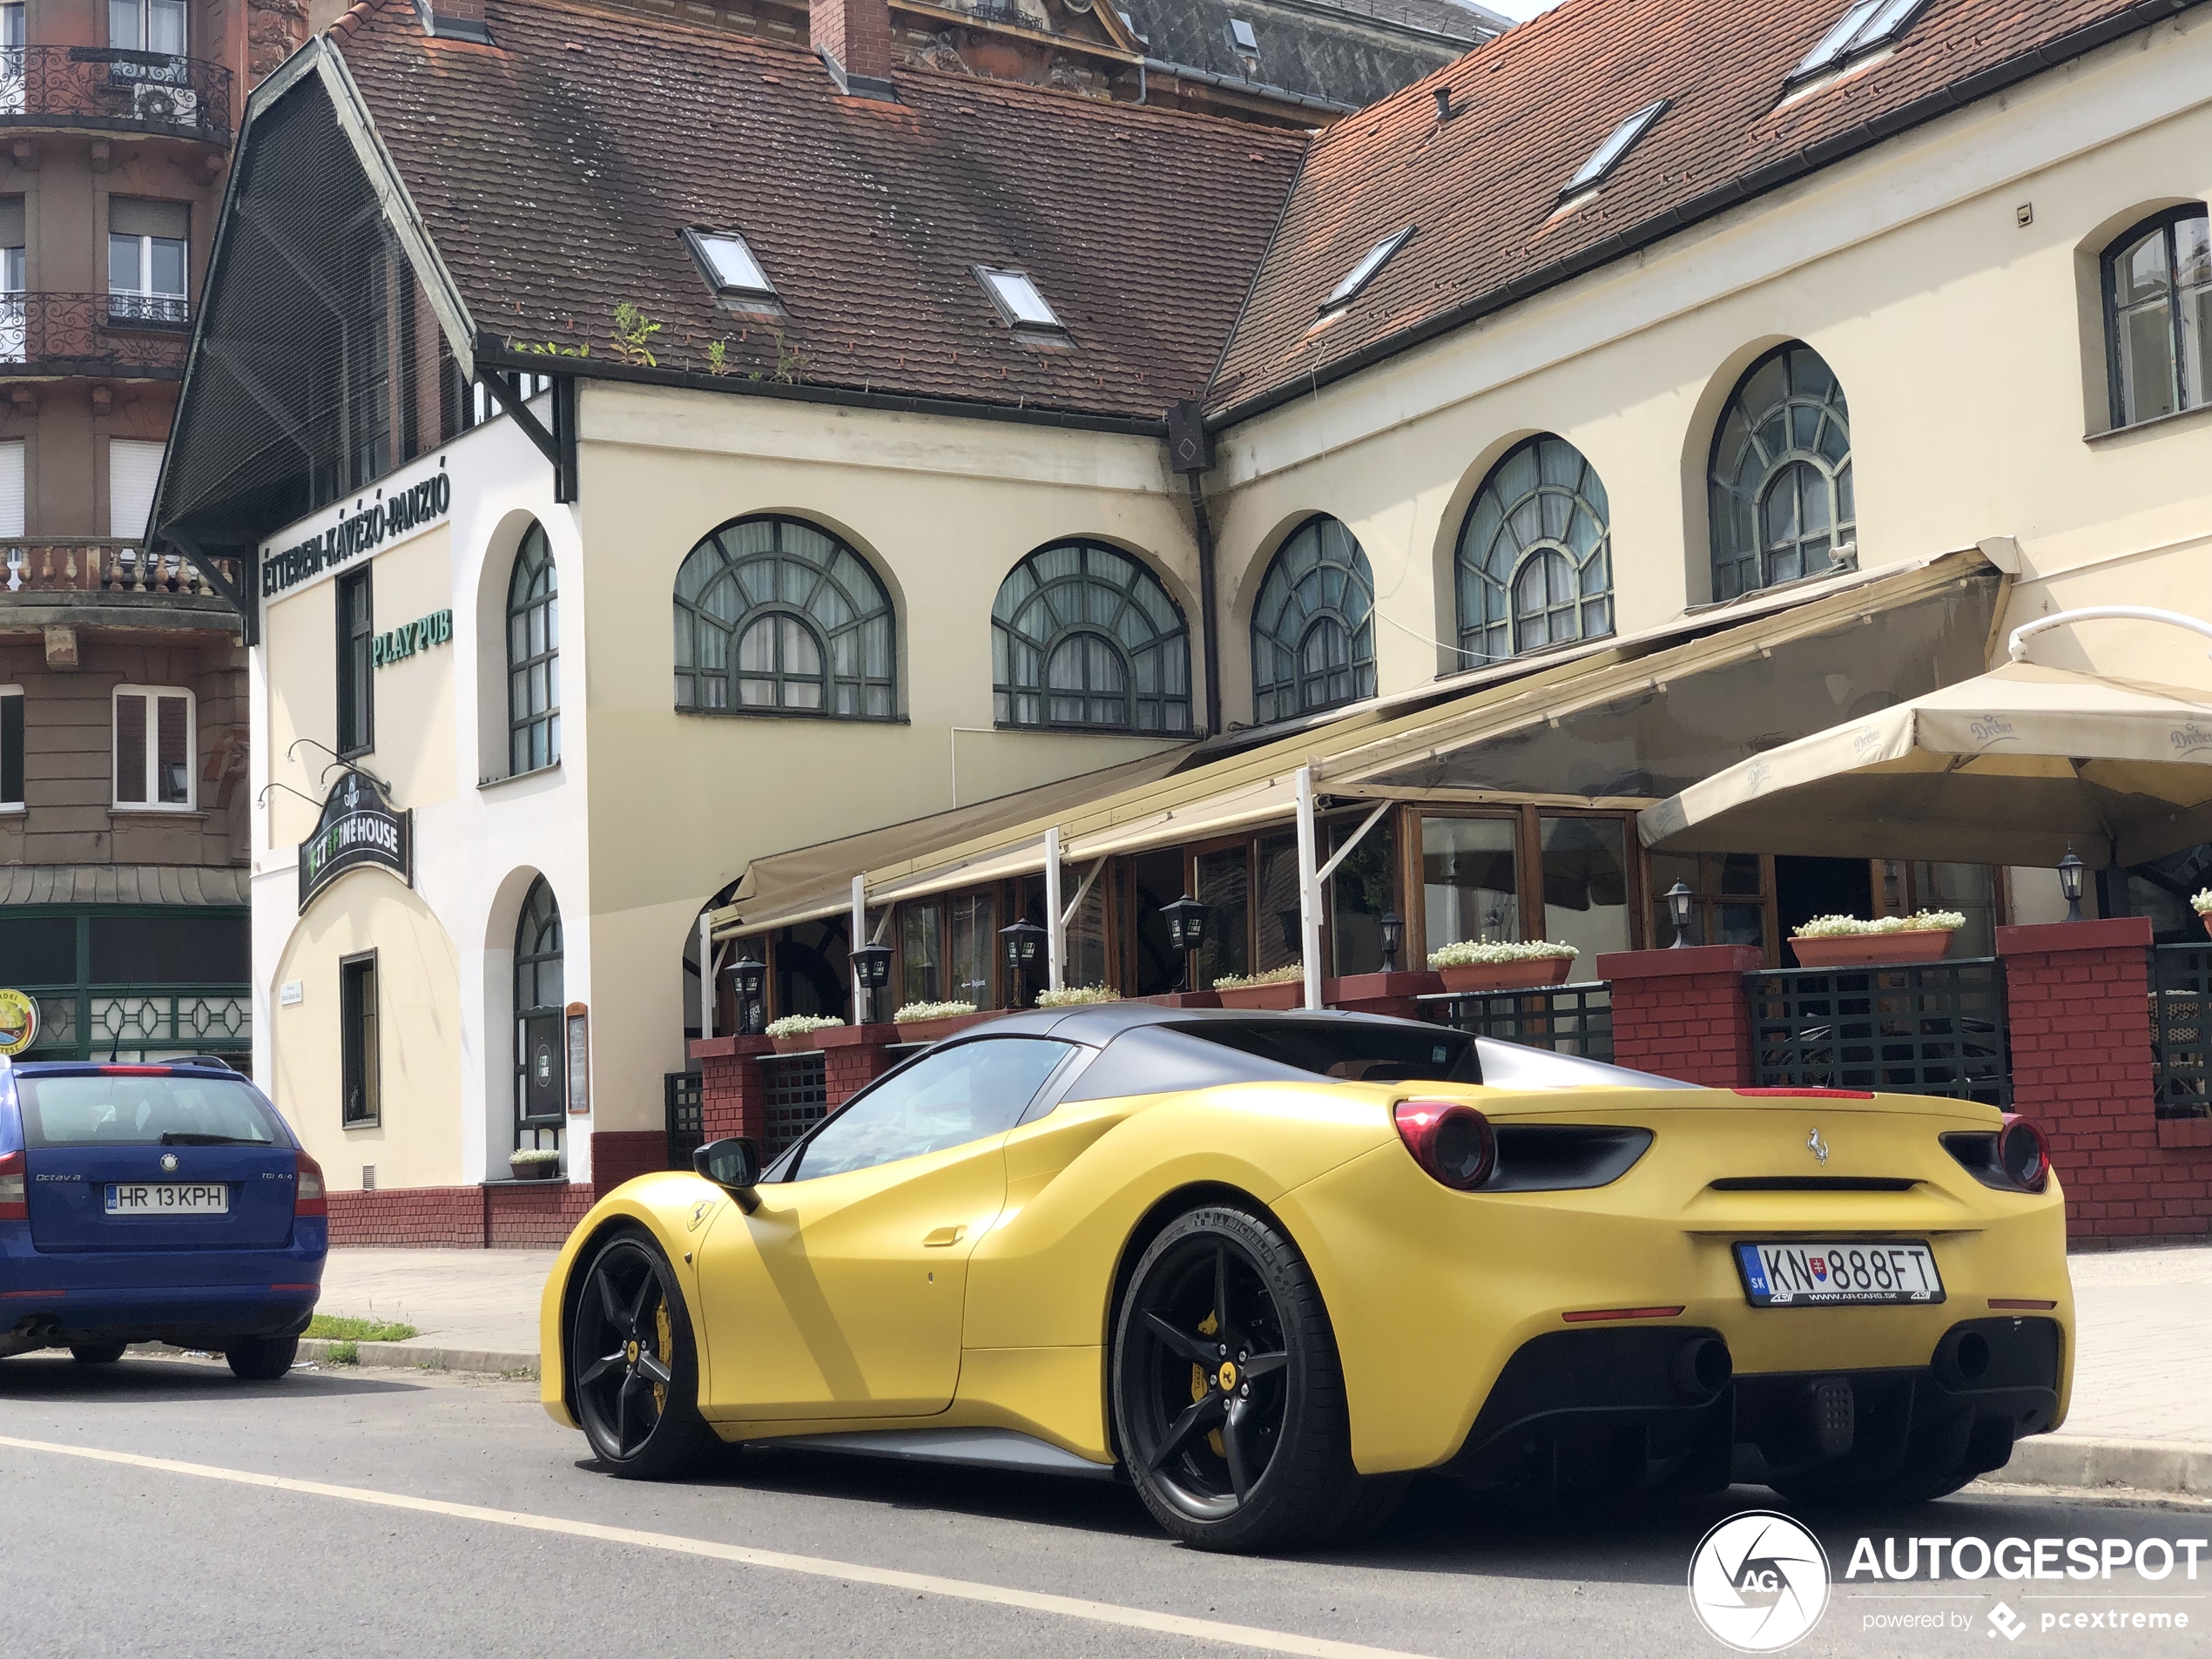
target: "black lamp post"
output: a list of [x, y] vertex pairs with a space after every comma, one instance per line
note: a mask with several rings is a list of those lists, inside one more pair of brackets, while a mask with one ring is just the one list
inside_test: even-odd
[[1049, 961], [1049, 935], [1045, 927], [1024, 918], [999, 931], [1003, 941], [1010, 978], [1008, 1007], [1023, 1007], [1022, 976], [1025, 971], [1033, 971], [1039, 961]]
[[759, 1035], [764, 1025], [766, 965], [745, 953], [729, 968], [735, 992], [738, 1035]]
[[1386, 974], [1393, 974], [1399, 971], [1399, 954], [1402, 941], [1402, 920], [1393, 911], [1385, 913], [1379, 920], [1381, 956], [1381, 971]]
[[2062, 895], [2067, 901], [2068, 910], [2065, 919], [2068, 923], [2084, 921], [2080, 902], [2082, 894], [2086, 867], [2070, 847], [2056, 866]]
[[1676, 935], [1670, 948], [1685, 948], [1688, 944], [1687, 931], [1689, 925], [1694, 895], [1686, 884], [1679, 880], [1664, 895], [1668, 905]]
[[1204, 944], [1211, 907], [1186, 894], [1176, 900], [1160, 907], [1160, 914], [1169, 929], [1171, 943], [1187, 957], [1184, 984], [1192, 991], [1203, 988], [1198, 983], [1197, 955]]
[[[869, 943], [858, 948], [852, 952], [852, 961], [858, 984], [867, 998], [865, 1019], [856, 1020], [856, 1023], [864, 1023], [874, 1017], [876, 1012], [875, 994], [887, 986], [893, 954], [890, 948], [879, 943]], [[856, 1015], [863, 1012], [856, 1008]]]

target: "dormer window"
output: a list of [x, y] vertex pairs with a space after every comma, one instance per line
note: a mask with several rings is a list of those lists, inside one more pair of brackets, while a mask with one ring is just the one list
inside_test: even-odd
[[974, 272], [1008, 325], [1018, 332], [1065, 337], [1067, 330], [1031, 277], [1022, 271], [976, 266]]
[[1793, 84], [1841, 69], [1898, 39], [1923, 9], [1927, 0], [1855, 0], [1842, 17], [1788, 76], [1788, 84]]
[[1563, 201], [1598, 188], [1617, 167], [1629, 151], [1666, 111], [1670, 100], [1660, 98], [1623, 119], [1559, 192]]
[[697, 262], [718, 295], [752, 306], [775, 307], [779, 301], [775, 288], [743, 237], [735, 233], [693, 229], [683, 233]]
[[1415, 227], [1409, 226], [1383, 239], [1364, 255], [1330, 293], [1318, 307], [1324, 316], [1348, 307], [1382, 269], [1386, 261], [1413, 235]]

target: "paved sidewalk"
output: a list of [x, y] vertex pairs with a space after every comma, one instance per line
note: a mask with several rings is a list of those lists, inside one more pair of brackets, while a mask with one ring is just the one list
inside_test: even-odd
[[[2077, 1253], [2069, 1259], [2076, 1293], [2080, 1346], [2071, 1417], [2060, 1433], [2025, 1443], [2001, 1479], [2057, 1485], [2121, 1484], [2212, 1494], [2212, 1243], [2165, 1248]], [[538, 1299], [556, 1251], [351, 1248], [333, 1251], [325, 1276], [320, 1312], [406, 1321], [421, 1333], [408, 1344], [361, 1344], [362, 1363], [498, 1371], [536, 1367]]]

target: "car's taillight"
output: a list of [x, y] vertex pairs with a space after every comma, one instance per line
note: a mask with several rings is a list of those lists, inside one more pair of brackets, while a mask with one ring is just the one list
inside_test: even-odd
[[294, 1216], [299, 1217], [326, 1217], [328, 1212], [322, 1171], [319, 1163], [302, 1150], [297, 1153]]
[[0, 1220], [27, 1220], [26, 1157], [23, 1150], [0, 1155]]
[[1740, 1096], [1757, 1097], [1795, 1097], [1844, 1099], [1871, 1099], [1875, 1097], [1871, 1091], [1809, 1086], [1805, 1087], [1737, 1087], [1731, 1091]]
[[2046, 1190], [2050, 1170], [2047, 1144], [2041, 1130], [2033, 1121], [2022, 1116], [2007, 1114], [1998, 1136], [1996, 1149], [1998, 1164], [2006, 1179], [2022, 1190], [2036, 1194]]
[[1413, 1099], [1398, 1102], [1393, 1114], [1398, 1132], [1416, 1163], [1440, 1184], [1460, 1191], [1476, 1188], [1488, 1177], [1494, 1164], [1494, 1140], [1489, 1122], [1480, 1113], [1460, 1103]]

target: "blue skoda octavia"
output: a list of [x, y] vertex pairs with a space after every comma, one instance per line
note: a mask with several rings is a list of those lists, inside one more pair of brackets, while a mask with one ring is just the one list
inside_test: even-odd
[[327, 1249], [327, 1213], [321, 1172], [267, 1099], [244, 1077], [212, 1058], [152, 1064], [0, 1061], [0, 1355], [66, 1346], [81, 1363], [113, 1363], [131, 1342], [156, 1340], [222, 1352], [239, 1378], [270, 1381], [288, 1371], [317, 1299]]

